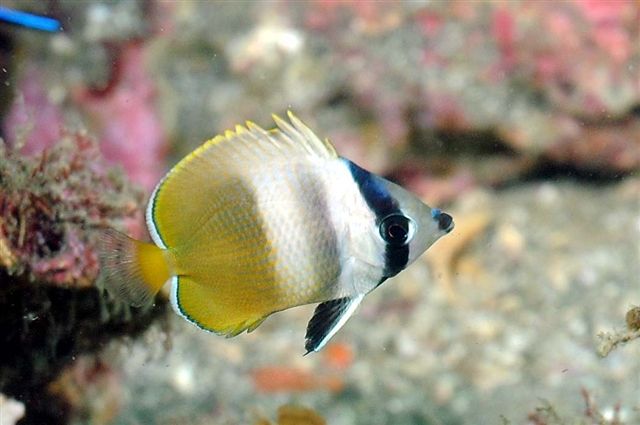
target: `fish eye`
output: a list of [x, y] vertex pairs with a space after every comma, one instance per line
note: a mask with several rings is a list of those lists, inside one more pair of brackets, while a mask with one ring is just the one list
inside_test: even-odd
[[410, 241], [415, 231], [415, 225], [412, 220], [405, 216], [400, 214], [394, 214], [384, 218], [379, 227], [380, 234], [384, 241], [394, 246], [400, 246], [404, 245]]

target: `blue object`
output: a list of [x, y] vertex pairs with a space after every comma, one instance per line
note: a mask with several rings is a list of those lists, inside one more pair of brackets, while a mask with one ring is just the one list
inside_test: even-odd
[[60, 22], [54, 19], [25, 12], [15, 10], [3, 7], [0, 7], [0, 21], [3, 21], [23, 26], [29, 28], [43, 31], [54, 32], [60, 30]]

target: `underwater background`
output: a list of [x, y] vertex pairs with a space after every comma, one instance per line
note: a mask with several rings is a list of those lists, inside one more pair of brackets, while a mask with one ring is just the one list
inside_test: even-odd
[[[461, 424], [640, 424], [640, 227], [640, 3], [634, 0], [392, 1], [322, 0], [296, 1], [1, 1], [0, 7], [55, 18], [61, 29], [49, 32], [0, 20], [0, 357], [0, 424], [162, 424], [398, 424], [456, 425]], [[341, 155], [412, 190], [431, 205], [447, 209], [457, 227], [406, 270], [374, 292], [323, 351], [304, 356], [304, 333], [313, 305], [274, 314], [253, 333], [227, 339], [201, 332], [173, 313], [164, 295], [151, 309], [132, 309], [111, 299], [101, 288], [96, 244], [100, 228], [110, 225], [135, 237], [147, 238], [142, 211], [154, 185], [174, 163], [207, 139], [248, 119], [270, 128], [272, 112], [282, 115], [290, 108], [320, 136], [330, 138]]]

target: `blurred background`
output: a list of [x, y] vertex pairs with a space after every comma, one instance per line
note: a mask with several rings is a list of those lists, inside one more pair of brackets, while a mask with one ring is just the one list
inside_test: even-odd
[[[62, 28], [51, 33], [0, 21], [0, 261], [0, 395], [0, 424], [443, 424], [640, 424], [640, 347], [637, 309], [640, 293], [640, 3], [632, 0], [394, 1], [322, 0], [296, 1], [1, 1], [1, 7], [57, 18]], [[95, 230], [108, 224], [137, 237], [147, 237], [142, 212], [152, 188], [173, 164], [203, 141], [248, 119], [271, 128], [271, 113], [283, 114], [290, 108], [320, 136], [330, 138], [341, 155], [416, 192], [430, 205], [445, 208], [456, 219], [456, 228], [411, 267], [373, 293], [323, 352], [303, 357], [304, 333], [313, 305], [273, 315], [257, 331], [230, 340], [202, 333], [175, 315], [161, 298], [151, 310], [130, 309], [114, 302], [99, 289]]]

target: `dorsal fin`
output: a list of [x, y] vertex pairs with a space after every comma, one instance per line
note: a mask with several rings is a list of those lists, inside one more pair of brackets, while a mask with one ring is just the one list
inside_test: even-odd
[[334, 158], [338, 156], [334, 148], [328, 140], [322, 140], [317, 137], [314, 132], [310, 129], [289, 110], [287, 114], [291, 124], [288, 123], [275, 114], [272, 116], [280, 131], [276, 131], [271, 134], [281, 139], [284, 137], [289, 138], [294, 144], [307, 150], [308, 153], [319, 157]]
[[190, 235], [205, 220], [211, 215], [211, 204], [200, 202], [221, 196], [220, 189], [231, 178], [242, 180], [251, 173], [274, 162], [290, 162], [295, 160], [314, 161], [319, 158], [330, 159], [338, 157], [336, 151], [327, 140], [322, 141], [303, 123], [292, 112], [288, 112], [290, 123], [274, 115], [277, 128], [268, 131], [251, 122], [247, 122], [245, 126], [236, 126], [234, 131], [229, 130], [206, 142], [183, 159], [167, 174], [154, 190], [147, 209], [147, 223], [155, 243], [164, 248], [174, 247]]

